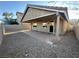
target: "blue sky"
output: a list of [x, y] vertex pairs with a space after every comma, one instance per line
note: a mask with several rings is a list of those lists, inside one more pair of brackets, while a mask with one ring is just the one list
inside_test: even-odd
[[[29, 5], [29, 3], [32, 4], [44, 5], [57, 6], [68, 7], [69, 16], [70, 20], [72, 17], [72, 19], [79, 18], [79, 2], [78, 1], [76, 2], [77, 1], [70, 2], [66, 2], [62, 1], [58, 2], [54, 1], [48, 1], [50, 2], [46, 1], [42, 2], [44, 1], [0, 1], [0, 19], [1, 19], [4, 17], [2, 16], [3, 12], [12, 12], [14, 15], [15, 16], [12, 18], [16, 18], [16, 12], [18, 11], [23, 13], [25, 10], [28, 2]], [[78, 10], [77, 11], [77, 9], [78, 9]]]
[[2, 16], [3, 12], [12, 12], [14, 14], [14, 18], [16, 18], [16, 13], [17, 11], [24, 12], [25, 8], [26, 8], [26, 4], [28, 3], [24, 2], [11, 2], [13, 1], [9, 2], [8, 1], [6, 2], [0, 2], [0, 18], [4, 18]]
[[0, 1], [0, 19], [1, 19], [4, 17], [2, 16], [3, 12], [12, 12], [14, 15], [15, 16], [12, 18], [16, 18], [16, 12], [18, 11], [23, 13], [25, 10], [27, 6], [27, 4], [30, 4], [28, 3], [33, 4], [42, 4], [46, 5], [48, 3], [44, 2], [40, 2], [36, 1], [37, 2], [31, 1]]

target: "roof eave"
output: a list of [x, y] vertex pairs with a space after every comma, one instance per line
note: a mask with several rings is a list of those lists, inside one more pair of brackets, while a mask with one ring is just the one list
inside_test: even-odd
[[33, 8], [46, 10], [49, 11], [53, 11], [60, 12], [65, 14], [67, 21], [69, 18], [67, 14], [67, 11], [59, 10], [46, 8], [39, 7], [35, 6], [37, 5], [27, 4], [27, 7], [21, 20], [21, 23], [23, 19], [26, 14], [29, 7]]

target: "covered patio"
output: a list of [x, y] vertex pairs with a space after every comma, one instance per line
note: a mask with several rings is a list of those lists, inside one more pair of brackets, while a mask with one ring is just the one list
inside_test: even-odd
[[[52, 33], [57, 35], [64, 34], [66, 31], [65, 24], [65, 22], [67, 27], [67, 21], [68, 20], [64, 19], [64, 16], [63, 18], [61, 14], [57, 16], [57, 14], [51, 14], [53, 15], [49, 15], [42, 17], [33, 19], [23, 22], [26, 23], [30, 23], [31, 25], [31, 30], [34, 30], [43, 32]], [[65, 30], [64, 31], [64, 29], [65, 29]]]
[[68, 22], [68, 17], [66, 16], [69, 16], [65, 13], [67, 13], [67, 8], [59, 7], [51, 7], [47, 6], [46, 8], [46, 6], [32, 5], [28, 4], [28, 7], [25, 12], [22, 18], [21, 22], [24, 23], [30, 23], [30, 30], [34, 30], [39, 31], [52, 33], [57, 35], [55, 36], [59, 36], [60, 34], [64, 34], [67, 30], [67, 22], [68, 24], [67, 20]]

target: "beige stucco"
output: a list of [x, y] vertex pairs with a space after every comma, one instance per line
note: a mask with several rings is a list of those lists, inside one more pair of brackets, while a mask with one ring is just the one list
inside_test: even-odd
[[49, 32], [49, 24], [47, 22], [47, 27], [43, 27], [42, 23], [43, 24], [42, 22], [38, 22], [37, 25], [37, 27], [33, 27], [33, 22], [32, 25], [32, 30], [40, 31], [45, 32]]
[[[26, 29], [27, 27], [30, 27], [31, 30], [41, 31], [41, 32], [50, 32], [50, 25], [51, 25], [51, 22], [49, 22], [53, 20], [54, 21], [54, 25], [53, 25], [53, 32], [51, 33], [56, 34], [57, 17], [56, 16], [50, 15], [48, 16], [41, 17], [39, 19], [37, 18], [37, 19], [35, 19], [29, 22], [31, 24], [27, 25], [29, 23], [25, 22], [26, 25], [23, 25], [25, 27], [26, 26]], [[68, 23], [67, 20], [66, 20], [60, 16], [59, 31], [60, 34], [64, 34], [68, 30]], [[47, 27], [43, 27], [42, 23], [47, 23]], [[33, 23], [37, 23], [37, 27], [33, 27]], [[53, 19], [53, 17], [55, 18]], [[38, 20], [37, 22], [36, 20]], [[27, 23], [27, 24], [26, 23]]]
[[68, 25], [66, 20], [63, 20], [63, 29], [62, 27], [63, 31], [63, 35], [67, 30]]
[[[47, 27], [43, 27], [43, 25], [42, 25], [44, 22], [35, 22], [37, 23], [37, 27], [33, 27], [33, 22], [32, 25], [32, 30], [40, 31], [44, 32], [48, 32], [51, 33], [50, 31], [50, 28], [51, 22], [46, 22], [44, 23], [47, 23]], [[59, 32], [60, 34], [64, 34], [67, 30], [67, 21], [63, 20], [60, 20], [59, 26], [60, 24], [59, 28]], [[56, 34], [56, 22], [54, 22], [53, 28], [53, 32], [52, 33], [55, 34]]]

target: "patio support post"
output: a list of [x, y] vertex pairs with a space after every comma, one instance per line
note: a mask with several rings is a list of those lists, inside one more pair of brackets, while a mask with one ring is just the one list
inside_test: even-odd
[[60, 25], [60, 16], [58, 10], [56, 14], [57, 18], [56, 27], [56, 37], [59, 37], [60, 31], [59, 27]]
[[31, 27], [30, 26], [30, 31], [32, 31], [32, 23], [30, 23]]

